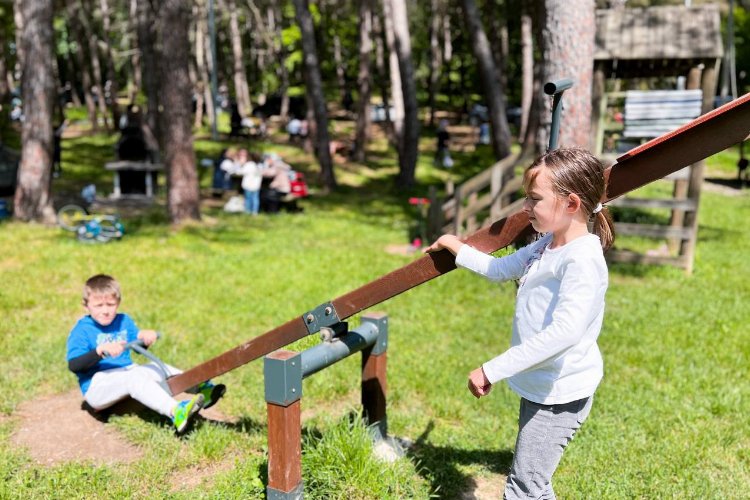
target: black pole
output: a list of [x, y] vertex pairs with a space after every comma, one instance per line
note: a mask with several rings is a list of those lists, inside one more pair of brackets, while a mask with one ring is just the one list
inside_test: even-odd
[[556, 149], [558, 144], [559, 133], [562, 105], [562, 93], [573, 86], [573, 79], [565, 78], [546, 83], [544, 86], [544, 92], [548, 95], [553, 96], [553, 102], [552, 117], [550, 131], [550, 135], [548, 151]]

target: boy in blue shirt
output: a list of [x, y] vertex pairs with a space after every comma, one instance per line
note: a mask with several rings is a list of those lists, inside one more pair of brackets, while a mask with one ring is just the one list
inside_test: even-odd
[[[67, 342], [67, 358], [69, 369], [76, 374], [85, 400], [96, 412], [106, 408], [128, 397], [135, 399], [145, 406], [171, 419], [178, 434], [184, 432], [192, 418], [200, 409], [212, 406], [222, 397], [226, 389], [223, 384], [214, 385], [210, 381], [201, 383], [196, 389], [196, 394], [190, 400], [176, 401], [162, 386], [164, 375], [155, 364], [137, 365], [131, 359], [129, 349], [125, 349], [126, 343], [140, 339], [147, 348], [157, 340], [157, 333], [153, 330], [140, 330], [127, 314], [117, 312], [121, 299], [120, 284], [109, 275], [98, 274], [88, 279], [83, 290], [83, 304], [89, 314], [79, 320], [70, 333]], [[171, 376], [181, 372], [168, 366]]]

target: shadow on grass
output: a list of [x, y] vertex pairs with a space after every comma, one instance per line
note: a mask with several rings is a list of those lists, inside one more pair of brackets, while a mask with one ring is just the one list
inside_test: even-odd
[[[134, 399], [128, 398], [100, 411], [94, 410], [86, 401], [82, 401], [81, 408], [99, 422], [107, 423], [112, 416], [124, 416], [135, 415], [145, 422], [156, 425], [163, 425], [165, 421], [164, 416], [146, 407]], [[243, 417], [237, 420], [227, 421], [213, 418], [199, 413], [194, 418], [184, 436], [188, 434], [197, 427], [208, 425], [219, 426], [242, 434], [256, 434], [267, 431], [267, 426], [263, 423], [248, 417]]]
[[419, 465], [418, 471], [426, 480], [431, 481], [431, 489], [443, 498], [452, 498], [461, 497], [461, 493], [470, 490], [475, 484], [473, 478], [460, 471], [458, 466], [480, 465], [495, 474], [508, 475], [513, 459], [513, 451], [509, 449], [499, 450], [477, 449], [463, 449], [447, 446], [436, 446], [426, 442], [429, 435], [435, 426], [432, 420], [407, 452], [407, 456]]

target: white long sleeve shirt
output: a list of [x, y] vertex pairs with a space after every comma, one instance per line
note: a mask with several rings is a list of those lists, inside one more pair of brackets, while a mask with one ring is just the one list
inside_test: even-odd
[[608, 273], [599, 238], [593, 234], [585, 235], [557, 248], [549, 249], [553, 235], [547, 234], [535, 242], [506, 257], [496, 258], [481, 252], [467, 245], [462, 246], [456, 257], [456, 264], [494, 281], [519, 280], [512, 330], [511, 347], [502, 354], [483, 364], [485, 374], [491, 383], [506, 379], [511, 389], [524, 398], [540, 404], [562, 404], [593, 395], [603, 375], [603, 361], [596, 341], [602, 326], [605, 293], [608, 285]]

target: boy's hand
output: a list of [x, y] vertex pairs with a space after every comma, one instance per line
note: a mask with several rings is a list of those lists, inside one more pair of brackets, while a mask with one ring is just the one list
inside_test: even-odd
[[471, 393], [477, 398], [487, 395], [492, 390], [492, 385], [487, 378], [483, 371], [482, 366], [469, 373], [468, 387]]
[[158, 336], [157, 332], [154, 330], [140, 330], [137, 336], [138, 339], [142, 340], [147, 347], [152, 345], [157, 340]]
[[123, 340], [119, 341], [111, 342], [100, 344], [96, 349], [97, 354], [101, 357], [117, 357], [123, 353], [125, 349], [126, 342]]

